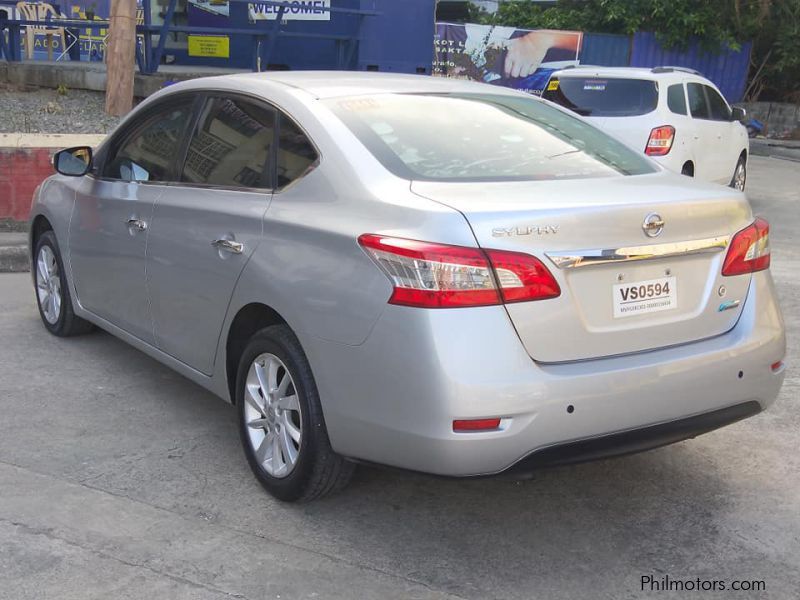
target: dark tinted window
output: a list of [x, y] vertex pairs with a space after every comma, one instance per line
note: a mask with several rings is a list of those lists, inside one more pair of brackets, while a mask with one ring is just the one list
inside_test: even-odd
[[200, 184], [239, 187], [269, 188], [269, 157], [274, 138], [275, 111], [270, 107], [234, 98], [211, 98], [206, 102], [190, 141], [182, 174], [182, 181]]
[[668, 99], [668, 107], [670, 111], [677, 114], [686, 115], [687, 111], [686, 102], [683, 84], [675, 84], [669, 86], [667, 91]]
[[633, 79], [601, 78], [588, 78], [571, 76], [551, 80], [542, 96], [583, 116], [632, 116], [645, 114], [654, 110], [658, 102], [658, 90], [657, 83], [653, 81]]
[[130, 135], [116, 151], [112, 150], [105, 164], [103, 172], [104, 177], [129, 181], [148, 181], [153, 182], [166, 181], [172, 178], [171, 170], [174, 160], [178, 153], [180, 143], [191, 114], [189, 101], [182, 105], [174, 105], [145, 119], [144, 124]]
[[314, 147], [299, 127], [288, 117], [281, 115], [278, 152], [277, 159], [277, 187], [283, 187], [304, 175], [316, 163], [318, 156]]
[[331, 99], [326, 102], [335, 113], [386, 168], [402, 178], [435, 181], [499, 181], [568, 179], [649, 173], [655, 170], [644, 157], [579, 118], [532, 97], [474, 94], [457, 95], [378, 94], [370, 96]]
[[705, 95], [703, 90], [704, 86], [698, 83], [687, 83], [687, 89], [689, 106], [692, 117], [704, 119], [710, 119], [710, 114]]
[[731, 115], [730, 110], [726, 102], [717, 91], [709, 86], [704, 86], [708, 99], [710, 110], [711, 118], [715, 120], [724, 121], [730, 121]]

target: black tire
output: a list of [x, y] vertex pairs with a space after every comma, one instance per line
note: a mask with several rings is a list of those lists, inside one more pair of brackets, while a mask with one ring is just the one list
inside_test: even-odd
[[[736, 189], [740, 189], [740, 191], [744, 191], [746, 184], [747, 175], [746, 164], [746, 160], [744, 156], [741, 156], [738, 161], [736, 166], [731, 180], [729, 184], [730, 187]], [[737, 177], [739, 174], [741, 168], [741, 175], [742, 179], [741, 184], [741, 188], [737, 188]]]
[[[323, 416], [318, 392], [309, 363], [298, 340], [287, 325], [277, 325], [260, 330], [249, 341], [242, 354], [237, 373], [236, 401], [241, 441], [248, 462], [254, 474], [263, 487], [277, 499], [288, 502], [307, 502], [343, 489], [349, 482], [356, 466], [337, 454], [332, 450]], [[246, 420], [245, 388], [249, 371], [255, 359], [265, 353], [272, 354], [283, 363], [291, 376], [299, 404], [302, 426], [297, 459], [293, 469], [283, 477], [272, 476], [258, 461]]]
[[[45, 327], [51, 334], [61, 337], [67, 337], [84, 334], [93, 330], [94, 326], [89, 322], [75, 315], [73, 308], [71, 296], [58, 244], [53, 231], [46, 231], [38, 239], [35, 246], [31, 268], [34, 274], [34, 290], [41, 319]], [[57, 268], [57, 273], [59, 280], [59, 291], [61, 300], [57, 318], [51, 322], [46, 316], [40, 298], [39, 286], [42, 281], [38, 260], [43, 247], [47, 247], [53, 254]]]
[[692, 164], [691, 163], [687, 163], [683, 165], [681, 172], [682, 175], [690, 177], [694, 177], [694, 169]]

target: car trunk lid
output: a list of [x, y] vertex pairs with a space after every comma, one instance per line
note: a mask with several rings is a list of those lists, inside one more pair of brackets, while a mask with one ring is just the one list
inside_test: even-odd
[[[742, 195], [725, 188], [684, 181], [678, 176], [661, 173], [653, 175], [535, 182], [451, 183], [413, 181], [411, 188], [415, 193], [460, 211], [467, 218], [480, 247], [525, 252], [542, 260], [554, 274], [563, 292], [555, 299], [507, 304], [506, 309], [531, 358], [544, 362], [565, 362], [650, 350], [699, 340], [724, 333], [736, 324], [749, 286], [750, 276], [721, 277], [721, 266], [730, 237], [752, 221], [751, 209]], [[664, 224], [659, 234], [650, 238], [642, 227], [649, 217], [653, 234], [660, 219]]]

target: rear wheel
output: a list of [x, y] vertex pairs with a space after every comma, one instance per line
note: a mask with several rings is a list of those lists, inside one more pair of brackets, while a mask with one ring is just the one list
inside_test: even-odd
[[737, 163], [732, 179], [730, 183], [730, 187], [743, 192], [745, 188], [747, 175], [746, 170], [746, 160], [744, 156], [742, 156]]
[[315, 382], [308, 362], [298, 340], [287, 325], [278, 325], [263, 329], [252, 337], [244, 351], [238, 368], [236, 401], [238, 406], [240, 434], [246, 457], [255, 476], [269, 493], [283, 501], [309, 501], [342, 489], [349, 482], [355, 467], [331, 449]]
[[686, 176], [693, 177], [694, 175], [694, 167], [692, 163], [688, 162], [683, 165], [683, 166], [681, 170], [681, 174]]
[[57, 336], [65, 337], [87, 333], [93, 329], [93, 325], [74, 314], [68, 286], [59, 249], [55, 236], [52, 231], [46, 231], [38, 238], [34, 253], [34, 281], [38, 307], [42, 321], [49, 332]]

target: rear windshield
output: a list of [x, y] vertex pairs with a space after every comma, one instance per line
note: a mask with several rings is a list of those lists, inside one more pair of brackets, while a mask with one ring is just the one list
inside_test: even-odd
[[532, 97], [499, 95], [451, 94], [377, 94], [377, 95], [330, 99], [325, 102], [377, 159], [394, 174], [407, 179], [438, 181], [501, 181], [570, 179], [651, 173], [656, 169], [642, 156], [582, 120]]
[[643, 115], [656, 109], [658, 101], [658, 90], [657, 83], [653, 81], [634, 79], [569, 77], [551, 78], [542, 96], [583, 116], [606, 117], [618, 117]]

